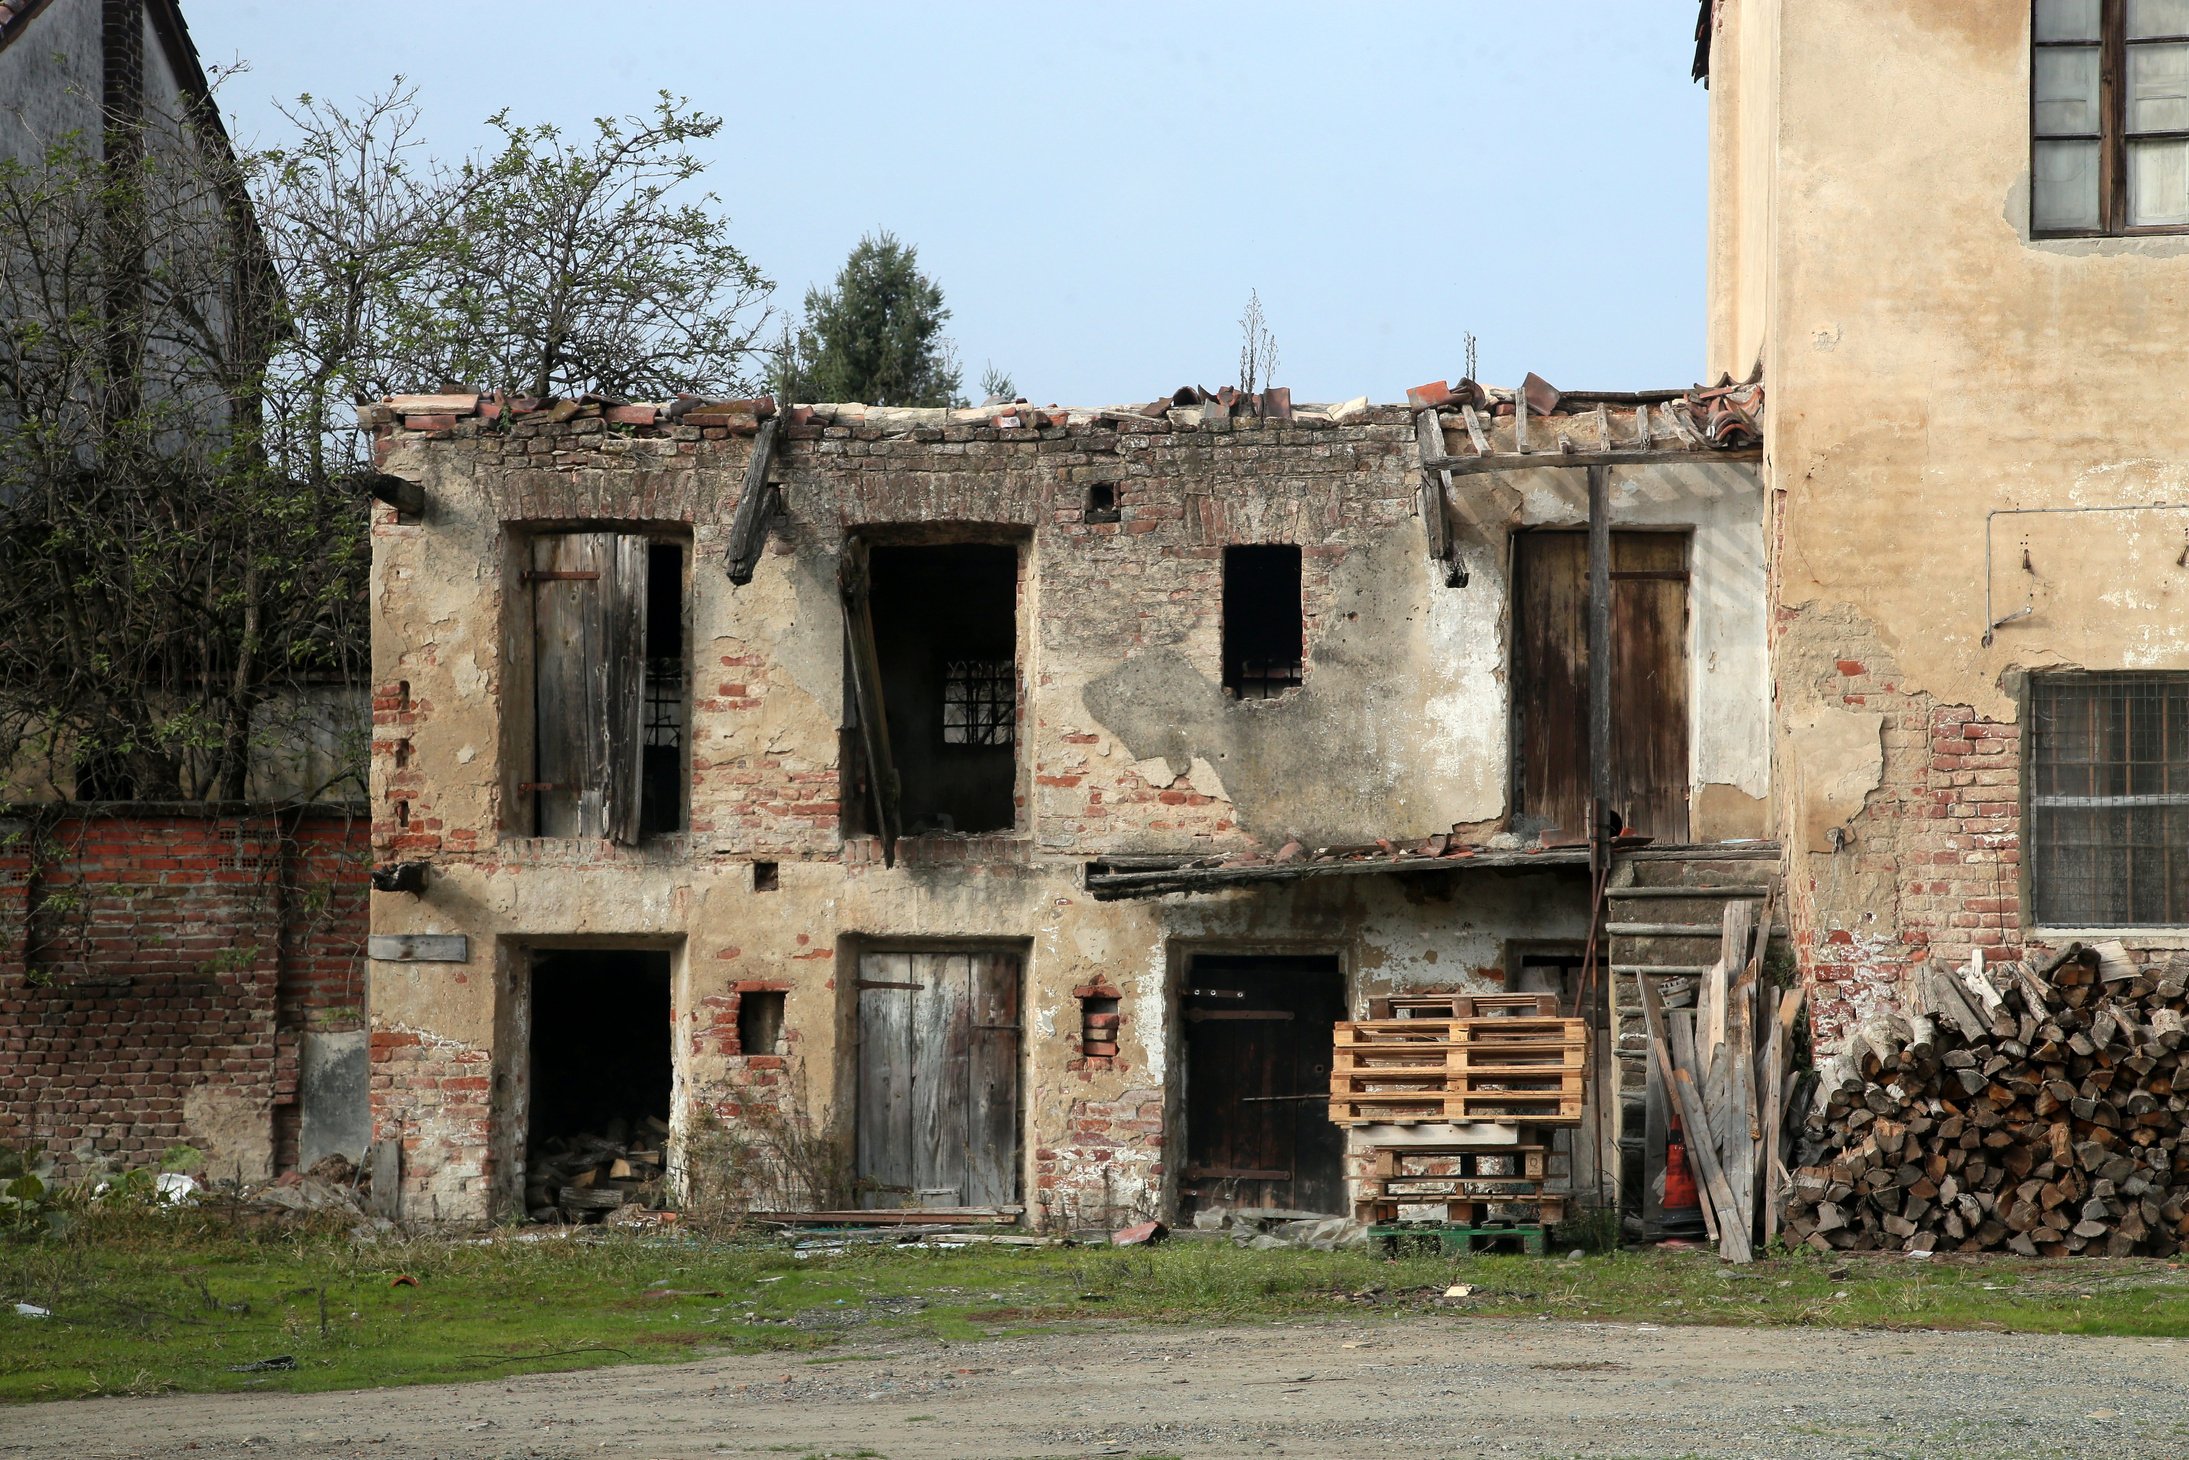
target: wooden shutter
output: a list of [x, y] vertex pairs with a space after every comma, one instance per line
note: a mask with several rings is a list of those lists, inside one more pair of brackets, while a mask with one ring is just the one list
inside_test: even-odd
[[876, 833], [882, 843], [885, 865], [893, 865], [894, 847], [901, 826], [900, 795], [886, 718], [879, 662], [869, 600], [870, 573], [867, 546], [854, 538], [846, 543], [839, 569], [839, 583], [846, 637], [846, 666], [850, 680], [859, 747], [865, 759]]
[[534, 539], [530, 577], [533, 601], [537, 835], [556, 837], [605, 838], [629, 844], [638, 840], [647, 553], [647, 539], [635, 534], [569, 532]]
[[[1612, 540], [1612, 803], [1632, 831], [1665, 842], [1684, 842], [1689, 835], [1689, 761], [1687, 655], [1687, 538], [1677, 532], [1614, 532]], [[1518, 534], [1514, 540], [1515, 602], [1514, 626], [1515, 732], [1519, 811], [1549, 820], [1568, 839], [1588, 836], [1589, 771], [1587, 634], [1588, 564], [1586, 533], [1549, 531]]]

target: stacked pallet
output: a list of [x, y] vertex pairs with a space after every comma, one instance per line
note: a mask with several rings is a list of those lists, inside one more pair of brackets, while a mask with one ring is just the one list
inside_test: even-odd
[[[1336, 1025], [1330, 1118], [1341, 1125], [1423, 1122], [1524, 1122], [1535, 1125], [1579, 1124], [1586, 1076], [1586, 1034], [1584, 1022], [1544, 1012], [1535, 995], [1451, 997], [1444, 1004], [1467, 1012], [1436, 1016], [1410, 1009], [1407, 1016]], [[1524, 999], [1527, 1014], [1512, 1007]]]
[[1442, 1205], [1446, 1222], [1471, 1227], [1487, 1224], [1495, 1207], [1527, 1207], [1539, 1225], [1552, 1226], [1564, 1219], [1564, 1196], [1546, 1191], [1546, 1147], [1539, 1145], [1478, 1146], [1431, 1144], [1374, 1148], [1371, 1154], [1371, 1175], [1363, 1182], [1355, 1213], [1357, 1220], [1369, 1224], [1397, 1222], [1400, 1206]]
[[1899, 1248], [1910, 1252], [2007, 1250], [2026, 1256], [2174, 1254], [2189, 1243], [2189, 1100], [2189, 957], [2154, 968], [2136, 965], [2119, 942], [2090, 947], [2074, 943], [2043, 965], [2005, 964], [1921, 969], [1907, 1014], [1882, 1014], [1856, 1028], [1845, 1051], [1822, 1066], [1821, 1104], [1808, 1123], [1807, 1163], [1794, 1176], [1786, 1226], [1790, 1236], [1820, 1250]]
[[[1497, 1125], [1537, 1128], [1579, 1125], [1585, 1096], [1587, 1041], [1584, 1021], [1558, 1017], [1554, 995], [1412, 995], [1373, 1002], [1370, 1019], [1336, 1026], [1330, 1117], [1344, 1127]], [[1374, 1230], [1393, 1231], [1403, 1208], [1440, 1207], [1446, 1234], [1471, 1244], [1478, 1239], [1525, 1236], [1531, 1251], [1541, 1251], [1542, 1229], [1564, 1219], [1564, 1196], [1548, 1191], [1545, 1143], [1426, 1142], [1410, 1135], [1368, 1147], [1369, 1169], [1357, 1197], [1356, 1217]]]

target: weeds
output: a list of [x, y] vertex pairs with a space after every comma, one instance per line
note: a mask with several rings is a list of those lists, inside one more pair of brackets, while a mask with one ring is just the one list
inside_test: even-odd
[[[307, 1390], [453, 1381], [741, 1351], [782, 1350], [825, 1359], [867, 1329], [964, 1341], [1061, 1322], [1231, 1323], [1329, 1317], [1454, 1322], [1477, 1316], [1537, 1316], [1631, 1322], [1926, 1327], [2189, 1336], [2189, 1276], [2168, 1262], [1855, 1259], [1781, 1253], [1736, 1270], [1703, 1253], [1639, 1252], [1571, 1260], [1510, 1257], [1378, 1259], [1364, 1252], [1261, 1251], [1186, 1239], [1146, 1248], [921, 1248], [857, 1242], [804, 1255], [760, 1237], [521, 1229], [480, 1237], [357, 1241], [331, 1217], [253, 1234], [234, 1225], [221, 1206], [180, 1210], [98, 1204], [61, 1237], [0, 1242], [0, 1401], [125, 1392]], [[294, 1356], [295, 1370], [232, 1372], [273, 1356]], [[14, 1317], [16, 1301], [51, 1310], [51, 1318]]]

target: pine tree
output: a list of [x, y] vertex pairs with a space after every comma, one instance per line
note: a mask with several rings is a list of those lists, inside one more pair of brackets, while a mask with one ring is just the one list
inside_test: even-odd
[[784, 401], [851, 401], [890, 406], [944, 406], [962, 404], [959, 366], [942, 326], [949, 316], [940, 287], [917, 268], [917, 251], [887, 232], [863, 237], [828, 290], [808, 290], [804, 324], [793, 337], [787, 329], [779, 349], [774, 387]]

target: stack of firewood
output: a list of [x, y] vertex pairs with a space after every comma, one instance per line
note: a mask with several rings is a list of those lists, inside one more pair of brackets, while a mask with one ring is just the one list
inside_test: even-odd
[[2182, 1128], [2189, 1095], [2184, 1023], [2189, 961], [2139, 968], [2117, 942], [2089, 948], [2077, 943], [2040, 965], [1972, 963], [1952, 972], [1929, 965], [1918, 976], [1909, 1013], [1874, 1017], [1857, 1028], [1845, 1050], [1820, 1066], [1819, 1108], [1811, 1115], [1791, 1188], [1785, 1230], [1818, 1250], [1898, 1248], [1912, 1252], [2008, 1250], [2025, 1255], [2172, 1253], [2189, 1237], [2189, 1141]]
[[656, 1117], [646, 1117], [635, 1128], [621, 1119], [609, 1121], [601, 1132], [551, 1138], [529, 1152], [525, 1198], [529, 1215], [536, 1221], [596, 1222], [606, 1213], [631, 1203], [645, 1204], [659, 1194], [668, 1124]]

